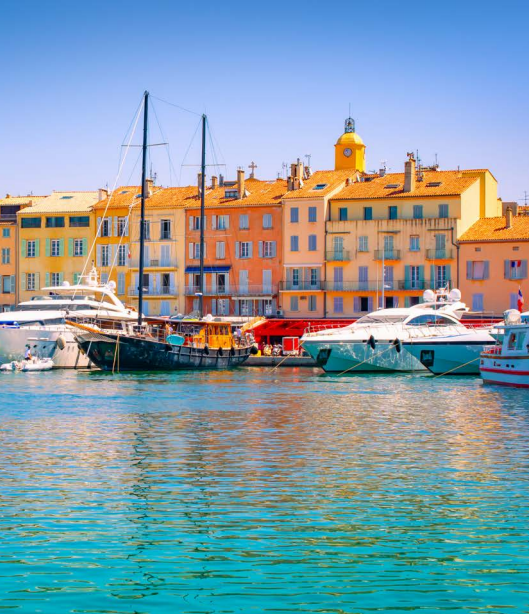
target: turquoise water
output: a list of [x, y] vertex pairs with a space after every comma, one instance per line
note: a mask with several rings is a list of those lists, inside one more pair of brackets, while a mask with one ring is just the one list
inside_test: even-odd
[[529, 612], [529, 393], [483, 386], [478, 378], [433, 379], [424, 375], [327, 377], [314, 370], [241, 370], [222, 373], [135, 375], [61, 372], [1, 375], [0, 387], [0, 611], [19, 613], [262, 613], [475, 612], [492, 613]]

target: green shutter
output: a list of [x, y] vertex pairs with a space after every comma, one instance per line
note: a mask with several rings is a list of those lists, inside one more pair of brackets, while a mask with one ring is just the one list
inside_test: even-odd
[[51, 273], [47, 272], [45, 274], [45, 286], [48, 287], [50, 286], [50, 274]]
[[435, 265], [431, 265], [430, 268], [430, 281], [431, 289], [435, 290]]
[[446, 277], [447, 281], [451, 281], [451, 265], [446, 265]]
[[21, 290], [24, 291], [26, 290], [26, 273], [22, 273], [21, 276]]
[[45, 255], [46, 257], [50, 257], [50, 239], [48, 238], [46, 238], [45, 243]]
[[88, 239], [84, 238], [82, 240], [82, 256], [87, 256], [88, 252], [87, 247], [87, 240]]
[[411, 283], [411, 268], [409, 265], [405, 265], [405, 289], [410, 289]]
[[61, 271], [59, 274], [59, 285], [62, 285], [64, 279], [64, 275]]
[[27, 242], [24, 238], [21, 242], [21, 257], [25, 258], [27, 253]]
[[62, 257], [64, 256], [64, 239], [60, 239], [59, 242], [59, 256]]
[[69, 238], [68, 241], [68, 255], [69, 257], [73, 257], [74, 253], [74, 240], [73, 238]]
[[35, 240], [35, 257], [38, 258], [40, 257], [40, 239], [36, 239], [38, 240]]
[[36, 273], [35, 274], [35, 290], [40, 290], [40, 273], [38, 272]]
[[420, 282], [424, 282], [424, 265], [420, 265], [419, 268], [419, 280]]

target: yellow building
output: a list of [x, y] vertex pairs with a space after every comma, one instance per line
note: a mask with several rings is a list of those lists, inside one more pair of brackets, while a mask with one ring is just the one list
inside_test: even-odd
[[98, 191], [82, 192], [58, 192], [54, 191], [51, 195], [17, 213], [20, 251], [19, 266], [20, 274], [19, 293], [21, 301], [28, 300], [43, 288], [52, 285], [59, 285], [66, 281], [70, 283], [76, 283], [85, 266], [95, 235], [95, 223], [92, 213], [93, 207], [100, 197]]
[[347, 170], [358, 171], [361, 173], [365, 173], [365, 146], [360, 136], [356, 133], [354, 120], [350, 117], [345, 122], [345, 131], [339, 138], [335, 146], [335, 170]]

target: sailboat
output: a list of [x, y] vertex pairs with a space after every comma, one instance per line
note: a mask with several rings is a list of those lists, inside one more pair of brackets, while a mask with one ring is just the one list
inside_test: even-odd
[[77, 327], [76, 341], [79, 347], [95, 365], [106, 371], [149, 371], [195, 369], [225, 369], [242, 364], [255, 349], [243, 338], [234, 338], [230, 323], [215, 320], [210, 316], [204, 317], [203, 310], [204, 275], [204, 227], [205, 205], [206, 138], [207, 116], [202, 114], [201, 204], [200, 247], [199, 303], [199, 317], [195, 319], [185, 319], [178, 321], [157, 319], [145, 320], [143, 314], [143, 288], [145, 225], [146, 178], [149, 92], [144, 92], [143, 109], [142, 182], [141, 189], [138, 313], [137, 323], [132, 324], [124, 322], [120, 330], [101, 329], [78, 322], [71, 324]]

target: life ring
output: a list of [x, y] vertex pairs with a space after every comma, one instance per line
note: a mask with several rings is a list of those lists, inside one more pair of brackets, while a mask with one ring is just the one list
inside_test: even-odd
[[66, 338], [65, 340], [64, 336], [60, 335], [57, 339], [56, 343], [57, 347], [61, 350], [64, 350], [66, 346]]

